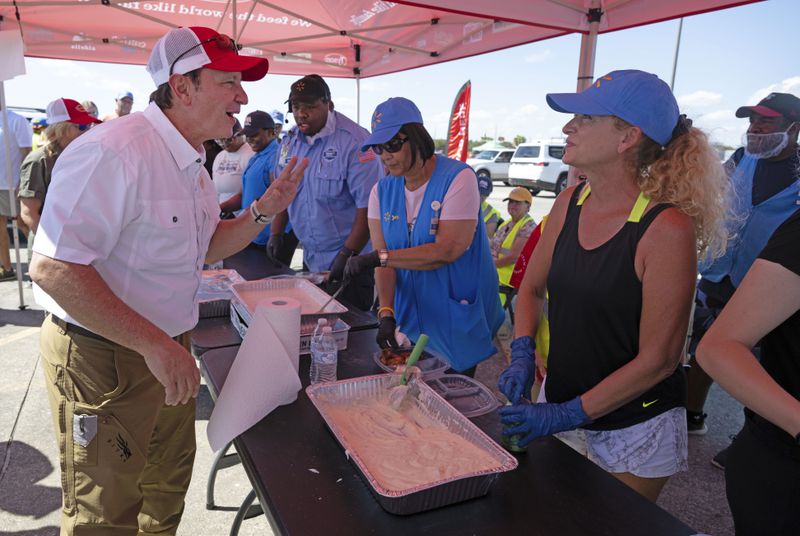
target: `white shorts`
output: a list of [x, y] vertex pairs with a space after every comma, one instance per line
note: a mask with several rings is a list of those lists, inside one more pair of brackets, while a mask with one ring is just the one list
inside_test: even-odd
[[[680, 472], [688, 470], [688, 439], [685, 408], [679, 407], [667, 411], [648, 420], [625, 428], [605, 431], [580, 430], [555, 435], [575, 450], [584, 454], [592, 461], [605, 470], [612, 473], [630, 473], [641, 478], [656, 478], [667, 477]], [[537, 402], [545, 402], [543, 385]]]

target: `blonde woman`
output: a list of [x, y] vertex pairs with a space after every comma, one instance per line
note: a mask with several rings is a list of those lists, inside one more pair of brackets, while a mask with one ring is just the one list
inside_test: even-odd
[[62, 151], [75, 139], [93, 124], [102, 123], [99, 119], [90, 115], [76, 100], [60, 98], [47, 105], [47, 126], [44, 132], [46, 141], [42, 147], [28, 154], [21, 166], [21, 180], [18, 194], [21, 204], [20, 216], [25, 224], [30, 228], [32, 235], [36, 232], [55, 163]]
[[[588, 183], [565, 190], [557, 199], [525, 275], [519, 293], [511, 364], [500, 377], [499, 387], [515, 405], [501, 409], [502, 421], [516, 424], [505, 431], [509, 434], [522, 434], [524, 444], [537, 437], [578, 428], [585, 430], [587, 453], [593, 461], [654, 502], [670, 475], [687, 469], [686, 382], [680, 362], [693, 297], [698, 255], [715, 255], [724, 248], [725, 175], [704, 134], [681, 115], [671, 89], [653, 74], [632, 70], [610, 72], [580, 94], [548, 94], [547, 103], [557, 111], [576, 114], [563, 128], [567, 139], [563, 162], [583, 169]], [[547, 291], [550, 343], [547, 375], [543, 386], [544, 404], [519, 404], [522, 393], [528, 393], [534, 377], [534, 337]]]

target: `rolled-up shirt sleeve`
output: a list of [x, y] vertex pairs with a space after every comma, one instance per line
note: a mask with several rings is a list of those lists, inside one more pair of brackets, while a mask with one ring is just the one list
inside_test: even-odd
[[56, 259], [89, 266], [96, 261], [107, 259], [119, 239], [122, 230], [135, 216], [135, 197], [130, 191], [136, 187], [129, 167], [122, 158], [110, 152], [98, 142], [89, 151], [85, 144], [82, 151], [65, 150], [56, 162], [45, 206], [33, 246], [35, 252]]

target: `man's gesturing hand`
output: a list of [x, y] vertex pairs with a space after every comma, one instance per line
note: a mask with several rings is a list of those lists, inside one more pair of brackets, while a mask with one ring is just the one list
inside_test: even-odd
[[274, 216], [287, 208], [296, 195], [298, 186], [302, 179], [305, 170], [309, 162], [306, 157], [298, 163], [296, 157], [292, 157], [280, 174], [277, 179], [273, 180], [269, 187], [257, 202], [257, 206], [259, 213], [269, 216]]
[[170, 339], [170, 344], [158, 347], [153, 351], [144, 355], [145, 363], [155, 377], [166, 389], [165, 403], [169, 405], [184, 404], [197, 396], [200, 382], [200, 374], [194, 359], [184, 347]]

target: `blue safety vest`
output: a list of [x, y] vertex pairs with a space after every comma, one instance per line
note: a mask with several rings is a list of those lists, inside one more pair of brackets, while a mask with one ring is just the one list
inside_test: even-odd
[[745, 275], [768, 241], [775, 229], [797, 210], [800, 191], [800, 181], [795, 181], [783, 190], [757, 205], [752, 204], [753, 179], [758, 159], [744, 155], [730, 179], [736, 196], [733, 212], [731, 231], [736, 234], [729, 243], [725, 254], [708, 265], [701, 265], [702, 277], [714, 282], [720, 282], [725, 276], [729, 276], [734, 287], [738, 287]]
[[[433, 270], [414, 270], [396, 269], [395, 312], [400, 329], [412, 340], [417, 340], [422, 332], [430, 337], [429, 345], [446, 358], [453, 369], [463, 372], [496, 353], [492, 340], [504, 317], [497, 292], [498, 278], [491, 255], [483, 220], [476, 214], [477, 223], [471, 245], [464, 254], [454, 262]], [[404, 176], [386, 176], [378, 182], [381, 222], [384, 239], [389, 250], [403, 249], [435, 242], [443, 199], [456, 175], [468, 166], [461, 162], [437, 155], [435, 169], [429, 181], [415, 222], [410, 232], [407, 224]]]

